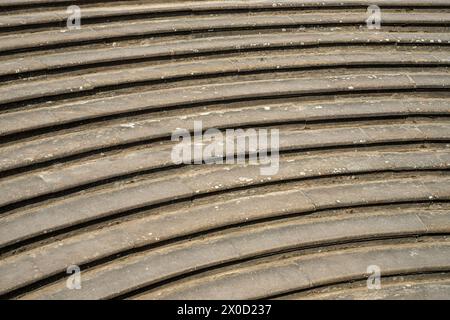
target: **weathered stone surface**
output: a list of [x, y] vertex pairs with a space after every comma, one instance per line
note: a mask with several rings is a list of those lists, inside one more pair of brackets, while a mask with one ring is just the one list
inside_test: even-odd
[[[0, 0], [0, 207], [0, 298], [45, 299], [97, 299], [120, 298], [143, 299], [252, 299], [278, 297], [289, 299], [335, 299], [448, 298], [450, 214], [450, 70], [450, 4], [448, 0], [270, 0], [165, 1], [82, 1], [81, 30], [66, 29], [68, 0]], [[231, 160], [226, 164], [193, 163], [188, 160], [212, 160], [210, 155], [200, 159], [198, 152], [181, 163], [171, 157], [177, 141], [170, 139], [175, 131], [193, 132], [200, 122], [203, 132], [220, 134], [230, 129], [279, 130], [279, 151], [267, 146], [253, 146], [246, 156], [272, 151], [273, 175], [261, 173], [266, 163], [236, 163], [234, 148], [219, 156]], [[380, 266], [386, 286], [375, 294], [363, 290], [369, 264]], [[65, 276], [67, 267], [74, 264], [82, 267], [82, 290], [67, 290]], [[381, 28], [373, 30], [366, 23], [368, 5], [382, 6]], [[195, 142], [195, 150], [210, 147], [207, 139]]]

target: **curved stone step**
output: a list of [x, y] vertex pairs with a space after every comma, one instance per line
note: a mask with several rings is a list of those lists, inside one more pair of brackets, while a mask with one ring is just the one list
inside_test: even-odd
[[[450, 247], [447, 239], [435, 242], [423, 243], [413, 242], [409, 244], [365, 247], [300, 256], [263, 263], [221, 274], [220, 271], [213, 275], [198, 279], [195, 281], [169, 285], [162, 289], [157, 289], [150, 293], [141, 295], [138, 299], [256, 299], [298, 290], [340, 282], [356, 280], [367, 278], [367, 266], [372, 265], [378, 265], [385, 275], [409, 274], [413, 273], [445, 271], [450, 268]], [[38, 293], [33, 297], [40, 297]], [[104, 283], [102, 287], [108, 287]]]
[[383, 91], [390, 92], [410, 90], [443, 90], [450, 87], [450, 76], [445, 73], [409, 73], [389, 74], [372, 71], [371, 75], [354, 73], [344, 76], [323, 77], [311, 78], [296, 78], [225, 83], [202, 85], [147, 91], [125, 94], [109, 97], [88, 99], [67, 103], [61, 103], [51, 106], [24, 111], [0, 114], [1, 134], [5, 134], [28, 125], [40, 127], [49, 118], [60, 123], [65, 123], [146, 110], [162, 110], [187, 106], [235, 101], [260, 100], [264, 98], [282, 98], [292, 96], [317, 95], [324, 94]]
[[121, 62], [129, 60], [173, 58], [179, 56], [246, 51], [266, 50], [276, 48], [291, 48], [332, 45], [350, 45], [413, 44], [423, 46], [447, 46], [450, 42], [450, 33], [426, 32], [383, 32], [359, 31], [342, 33], [332, 32], [299, 32], [265, 33], [254, 35], [245, 35], [221, 37], [211, 37], [189, 40], [170, 41], [162, 43], [152, 43], [145, 45], [111, 46], [107, 48], [93, 49], [80, 49], [64, 52], [30, 55], [18, 58], [4, 58], [0, 67], [0, 75], [7, 75], [63, 68], [69, 68], [115, 62]]
[[[289, 0], [281, 2], [272, 0], [252, 0], [251, 2], [244, 0], [223, 0], [219, 1], [180, 1], [173, 3], [168, 3], [160, 1], [154, 1], [155, 11], [159, 10], [163, 12], [171, 12], [175, 10], [187, 10], [192, 11], [197, 10], [201, 11], [206, 10], [214, 10], [249, 9], [251, 8], [256, 9], [280, 7], [295, 8], [309, 7], [336, 6], [336, 7], [343, 6], [361, 6], [366, 7], [372, 4], [380, 5], [385, 5], [397, 7], [434, 7], [432, 6], [442, 7], [448, 5], [447, 0], [323, 0], [319, 1], [315, 0]], [[70, 3], [74, 1], [68, 0], [0, 0], [0, 7], [59, 4]], [[115, 2], [112, 1], [79, 0], [80, 3], [92, 3]]]
[[[256, 169], [252, 176], [248, 170], [241, 168], [230, 174], [226, 167], [224, 170], [213, 172], [206, 172], [195, 177], [195, 181], [189, 176], [184, 177], [176, 174], [172, 179], [168, 178], [158, 181], [152, 180], [100, 192], [83, 194], [56, 201], [8, 215], [0, 218], [0, 246], [5, 247], [34, 237], [81, 224], [97, 219], [108, 217], [134, 209], [142, 208], [165, 203], [179, 199], [189, 199], [195, 196], [229, 190], [233, 188], [255, 186], [264, 182]], [[445, 190], [449, 182], [443, 174], [444, 179], [431, 182], [413, 180], [383, 185], [386, 190], [377, 190], [377, 183], [367, 186], [374, 195], [366, 195], [365, 190], [361, 190], [361, 199], [356, 199], [352, 196], [351, 200], [357, 205], [372, 203], [377, 204], [376, 200], [380, 193], [382, 198], [394, 199], [401, 198], [405, 201], [429, 201], [435, 199], [445, 200], [449, 198]], [[307, 173], [303, 171], [288, 172], [291, 167], [284, 165], [284, 175], [279, 175], [277, 180], [301, 179], [307, 177], [320, 176], [322, 168], [317, 168]], [[364, 187], [355, 184], [342, 191], [342, 198], [336, 198], [337, 194], [325, 194], [322, 190], [317, 194], [329, 198], [316, 201], [331, 201], [332, 204], [344, 202], [347, 190], [354, 192]], [[331, 172], [325, 172], [325, 175], [333, 175], [333, 171], [337, 174], [340, 170], [333, 166]], [[410, 188], [403, 193], [395, 189], [402, 187]], [[308, 195], [308, 201], [315, 201], [316, 195]], [[388, 197], [383, 194], [389, 190], [392, 194]], [[268, 177], [264, 181], [272, 181], [273, 177]], [[367, 169], [356, 171], [356, 172], [367, 172]], [[345, 168], [345, 172], [352, 170]], [[227, 176], [223, 177], [226, 171]], [[352, 162], [353, 167], [356, 162]], [[76, 216], [72, 212], [77, 212]]]
[[[235, 231], [228, 231], [216, 236], [208, 236], [201, 239], [195, 239], [143, 253], [103, 266], [98, 270], [88, 271], [83, 274], [83, 286], [81, 290], [67, 290], [65, 280], [51, 288], [44, 288], [41, 293], [34, 293], [42, 298], [63, 299], [99, 299], [110, 298], [146, 286], [188, 273], [192, 271], [281, 251], [314, 246], [322, 246], [328, 243], [334, 243], [354, 241], [358, 239], [373, 239], [398, 236], [431, 234], [450, 231], [450, 212], [436, 213], [424, 213], [425, 219], [416, 214], [353, 216], [349, 218], [332, 219], [328, 218], [305, 222], [300, 219], [241, 228]], [[12, 265], [8, 270], [15, 270]], [[448, 258], [443, 261], [450, 262]]]
[[[450, 4], [449, 0], [218, 0], [212, 1], [0, 0], [0, 210], [0, 299], [56, 299], [93, 298], [169, 299], [237, 298], [241, 299], [323, 297], [443, 297], [450, 265], [450, 124], [449, 120]], [[212, 155], [190, 157], [197, 165], [176, 162], [171, 156], [178, 141], [170, 141], [173, 133], [185, 128], [191, 135], [201, 120], [203, 131], [243, 128], [238, 138], [274, 128], [280, 131], [279, 145], [246, 147], [247, 162], [230, 150], [219, 156], [229, 158], [228, 164], [209, 165]], [[368, 276], [367, 266], [378, 265], [387, 284], [385, 293], [368, 295], [358, 290]], [[83, 290], [66, 290], [66, 268], [73, 263], [82, 268]], [[67, 5], [81, 5], [82, 29], [67, 31]], [[382, 10], [382, 29], [372, 31], [366, 25], [368, 5], [379, 5]], [[269, 159], [255, 164], [252, 159], [273, 149]], [[400, 288], [400, 276], [415, 284], [415, 288]], [[205, 149], [215, 137], [207, 136], [201, 147]]]
[[[281, 151], [290, 150], [322, 148], [330, 147], [398, 143], [405, 142], [446, 141], [450, 140], [450, 127], [447, 122], [420, 122], [416, 124], [402, 123], [387, 125], [351, 125], [347, 127], [339, 127], [335, 129], [299, 130], [285, 129], [280, 126], [279, 143]], [[27, 142], [17, 143], [0, 148], [0, 153], [4, 156], [0, 160], [0, 171], [5, 171], [84, 153], [95, 150], [129, 143], [147, 140], [156, 138], [148, 135], [148, 127], [136, 128], [132, 125], [123, 125], [120, 130], [107, 128], [106, 130], [94, 129], [57, 136], [32, 140]], [[176, 143], [168, 142], [162, 151], [169, 157]], [[155, 159], [161, 159], [161, 153], [155, 153]], [[165, 164], [170, 159], [164, 159]], [[153, 162], [152, 157], [149, 161]]]
[[[297, 201], [293, 201], [295, 194], [278, 194], [278, 198], [272, 197], [265, 207], [259, 205], [257, 209], [251, 207], [251, 201], [255, 198], [240, 198], [242, 206], [238, 207], [235, 200], [231, 202], [214, 202], [209, 205], [192, 205], [182, 209], [167, 211], [163, 214], [135, 219], [60, 240], [26, 251], [19, 253], [0, 261], [0, 271], [7, 276], [3, 277], [0, 286], [3, 293], [25, 286], [64, 271], [70, 265], [84, 265], [122, 252], [141, 247], [159, 244], [171, 239], [175, 239], [200, 232], [204, 232], [226, 226], [232, 227], [240, 223], [248, 223], [255, 219], [271, 217], [283, 217], [293, 213], [311, 214], [320, 207], [309, 212], [307, 207]], [[377, 211], [365, 209], [361, 210], [361, 216], [356, 216], [355, 221], [369, 215], [373, 219], [381, 214], [380, 219], [375, 221], [375, 225], [384, 219], [390, 221], [390, 216], [394, 217], [392, 221], [406, 221], [402, 218], [417, 216], [424, 226], [431, 225], [425, 230], [419, 228], [420, 232], [445, 232], [448, 218], [448, 211], [431, 210], [427, 208], [419, 208], [398, 210], [381, 208]], [[310, 220], [308, 216], [283, 222], [283, 226], [307, 226], [313, 228], [318, 224], [335, 217], [327, 215], [325, 220]], [[289, 209], [283, 208], [282, 201], [289, 200], [292, 204]], [[211, 211], [213, 206], [217, 215], [212, 219], [207, 211]], [[398, 232], [409, 223], [405, 223], [397, 229], [392, 229]], [[301, 231], [305, 236], [310, 233]], [[341, 215], [348, 218], [346, 214]]]
[[[177, 128], [185, 126], [187, 130], [193, 130], [193, 122], [203, 120], [204, 129], [209, 128], [241, 127], [254, 124], [273, 123], [277, 121], [301, 121], [324, 120], [331, 116], [335, 119], [345, 119], [353, 117], [372, 117], [392, 115], [408, 115], [413, 114], [430, 115], [449, 112], [450, 108], [445, 102], [432, 99], [426, 104], [418, 104], [403, 100], [380, 101], [376, 103], [363, 104], [357, 103], [312, 105], [299, 107], [294, 104], [287, 107], [283, 105], [262, 106], [254, 109], [235, 110], [223, 113], [221, 111], [207, 115], [201, 114], [195, 114], [191, 117], [181, 118], [177, 117], [138, 122], [133, 122], [135, 128], [140, 126], [148, 128], [147, 136], [153, 131], [153, 137], [169, 135]], [[172, 145], [164, 145], [143, 148], [132, 151], [125, 150], [121, 152], [63, 166], [57, 165], [11, 177], [0, 179], [0, 187], [3, 191], [0, 195], [0, 206], [80, 186], [129, 174], [157, 169], [168, 168], [174, 165], [171, 155]], [[322, 138], [318, 140], [320, 131], [306, 132], [297, 136], [304, 141], [290, 145], [288, 140], [282, 140], [281, 151], [294, 148], [310, 148], [315, 146], [306, 144], [305, 135], [310, 134], [316, 142], [330, 145], [332, 135], [327, 135], [331, 129], [322, 129]], [[359, 130], [342, 130], [333, 131], [333, 135], [349, 131], [353, 136], [352, 144], [361, 144], [358, 138], [370, 143], [393, 142], [380, 137], [370, 141]], [[403, 134], [410, 130], [409, 137], [413, 139], [434, 140], [443, 139], [442, 132], [435, 135], [418, 135], [417, 126], [409, 130], [403, 130]], [[108, 136], [100, 133], [107, 128], [103, 128], [94, 132], [91, 139], [87, 131], [83, 136], [90, 140], [97, 136]], [[388, 127], [381, 127], [382, 131], [391, 130], [393, 140], [397, 131]], [[335, 146], [348, 144], [344, 139], [336, 142]], [[119, 127], [122, 138], [127, 138], [123, 134]], [[62, 145], [72, 140], [66, 140]], [[344, 134], [337, 137], [344, 138]], [[192, 122], [187, 127], [188, 121]], [[39, 144], [37, 148], [41, 150]]]
[[401, 281], [395, 280], [391, 282], [390, 279], [382, 279], [382, 285], [380, 289], [372, 290], [367, 289], [367, 284], [354, 288], [348, 288], [340, 290], [335, 290], [331, 289], [326, 293], [312, 293], [311, 295], [299, 294], [290, 295], [282, 297], [283, 300], [301, 300], [305, 299], [312, 300], [448, 300], [450, 297], [450, 280], [447, 274], [425, 275], [417, 279], [405, 279]]
[[389, 50], [374, 52], [363, 52], [355, 54], [351, 51], [334, 54], [315, 55], [309, 54], [301, 55], [297, 54], [269, 55], [250, 57], [204, 60], [187, 63], [183, 62], [143, 67], [122, 68], [74, 76], [57, 77], [55, 80], [48, 77], [44, 80], [14, 82], [0, 87], [0, 105], [14, 102], [18, 102], [32, 99], [48, 97], [79, 92], [87, 92], [104, 87], [113, 86], [137, 84], [145, 82], [167, 80], [201, 76], [222, 75], [232, 73], [265, 72], [277, 72], [281, 70], [310, 69], [316, 68], [371, 67], [382, 66], [386, 67], [415, 66], [419, 67], [434, 66], [450, 66], [450, 52], [410, 53]]
[[[116, 22], [92, 25], [76, 30], [64, 29], [0, 36], [0, 52], [14, 51], [24, 49], [33, 50], [60, 45], [66, 46], [97, 41], [134, 37], [144, 37], [183, 32], [191, 32], [251, 28], [255, 31], [259, 28], [276, 28], [285, 27], [289, 28], [305, 26], [350, 25], [366, 25], [367, 12], [325, 13], [312, 14], [308, 13], [293, 13], [283, 15], [263, 14], [252, 15], [244, 14], [225, 15], [211, 18], [204, 17], [198, 18], [190, 17], [185, 19], [178, 17], [174, 19], [156, 19], [152, 21], [138, 21]], [[441, 12], [435, 13], [417, 13], [413, 12], [401, 13], [384, 12], [382, 16], [382, 24], [387, 25], [420, 25], [424, 24], [445, 25], [450, 24], [450, 13]]]

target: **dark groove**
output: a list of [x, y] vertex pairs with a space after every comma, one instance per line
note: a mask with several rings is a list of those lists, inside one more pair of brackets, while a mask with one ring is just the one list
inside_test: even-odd
[[[365, 9], [368, 7], [364, 5], [344, 5], [346, 6], [334, 5], [316, 6], [310, 5], [312, 6], [298, 7], [294, 7], [266, 8], [256, 9], [252, 8], [248, 9], [237, 9], [215, 10], [195, 11], [186, 9], [186, 10], [179, 9], [174, 13], [187, 14], [193, 14], [197, 12], [204, 13], [214, 12], [216, 11], [222, 13], [235, 13], [240, 11], [244, 12], [263, 11], [286, 11], [309, 10], [336, 10], [343, 9], [341, 10], [354, 9]], [[74, 0], [72, 1], [53, 3], [50, 1], [46, 3], [26, 4], [18, 5], [0, 6], [1, 10], [11, 13], [16, 10], [23, 10], [37, 8], [42, 8], [57, 9], [62, 7], [64, 8], [73, 4], [78, 5], [99, 4], [114, 3], [114, 0]], [[450, 6], [444, 5], [435, 6], [429, 5], [422, 6], [406, 5], [397, 5], [387, 4], [380, 6], [385, 9], [437, 9], [435, 10], [444, 9], [449, 9]], [[165, 14], [162, 11], [161, 14]]]

